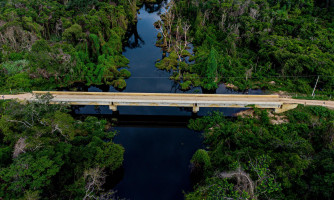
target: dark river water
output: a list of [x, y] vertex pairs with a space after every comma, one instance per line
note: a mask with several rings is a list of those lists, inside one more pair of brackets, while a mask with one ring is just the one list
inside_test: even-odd
[[[118, 107], [119, 113], [114, 113], [107, 107], [84, 106], [77, 109], [75, 114], [93, 114], [102, 115], [106, 118], [113, 119], [119, 123], [114, 129], [120, 132], [114, 139], [114, 142], [122, 145], [125, 149], [123, 168], [118, 171], [116, 175], [110, 176], [108, 182], [114, 182], [114, 190], [117, 190], [117, 196], [121, 198], [141, 200], [180, 199], [184, 199], [184, 192], [189, 192], [192, 188], [192, 183], [190, 177], [190, 160], [192, 156], [197, 149], [202, 148], [202, 138], [201, 133], [195, 132], [186, 127], [188, 120], [193, 117], [191, 109], [167, 107]], [[130, 61], [129, 70], [133, 75], [127, 81], [127, 86], [124, 92], [143, 92], [180, 93], [178, 86], [168, 79], [170, 73], [158, 70], [155, 66], [155, 62], [162, 57], [162, 50], [155, 46], [156, 41], [157, 31], [152, 24], [160, 19], [159, 14], [164, 6], [164, 2], [159, 5], [144, 6], [139, 10], [137, 26], [132, 31], [128, 44], [123, 53]], [[232, 108], [220, 109], [211, 109], [201, 108], [198, 115], [204, 115], [213, 110], [219, 110], [228, 116], [241, 110]], [[216, 93], [237, 93], [225, 88], [222, 83], [216, 91]], [[113, 87], [105, 86], [103, 91], [117, 92]], [[194, 92], [199, 93], [203, 92], [199, 87], [186, 92], [190, 93]], [[102, 91], [102, 89], [95, 87], [90, 87], [87, 91]], [[256, 90], [249, 90], [248, 93], [259, 94], [263, 92]]]

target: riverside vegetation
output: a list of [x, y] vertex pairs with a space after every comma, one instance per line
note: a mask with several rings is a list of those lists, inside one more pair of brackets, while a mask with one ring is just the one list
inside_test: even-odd
[[[126, 69], [128, 61], [122, 54], [122, 44], [128, 26], [136, 21], [137, 1], [103, 1], [91, 0], [87, 1], [77, 0], [62, 1], [40, 0], [18, 0], [4, 1], [0, 0], [0, 91], [5, 93], [30, 91], [35, 89], [42, 90], [48, 90], [71, 85], [79, 81], [88, 85], [95, 84], [110, 84], [119, 89], [126, 87], [125, 79], [131, 76], [130, 72]], [[107, 176], [122, 165], [124, 151], [123, 147], [112, 142], [115, 132], [106, 132], [107, 122], [93, 117], [86, 117], [83, 121], [74, 119], [70, 114], [67, 105], [48, 105], [49, 97], [44, 95], [38, 103], [28, 103], [24, 105], [14, 101], [0, 101], [0, 199], [112, 199], [114, 195], [113, 191], [104, 190], [103, 186]]]
[[39, 102], [28, 103], [24, 105], [14, 101], [0, 102], [0, 199], [111, 199], [115, 193], [111, 191], [103, 191], [103, 185], [106, 179], [106, 174], [110, 173], [122, 165], [124, 150], [122, 146], [113, 143], [112, 140], [116, 133], [105, 131], [107, 121], [103, 120], [99, 120], [95, 117], [86, 117], [84, 121], [76, 120], [69, 114], [67, 106], [63, 105], [49, 105], [50, 96], [41, 96]]
[[[215, 90], [220, 82], [233, 84], [234, 89], [261, 88], [305, 93], [310, 94], [319, 74], [318, 93], [333, 95], [334, 81], [334, 17], [332, 0], [321, 1], [305, 0], [220, 0], [176, 0], [170, 2], [169, 7], [155, 25], [159, 32], [157, 44], [165, 50], [164, 58], [155, 64], [157, 68], [171, 72], [171, 79], [179, 83], [182, 90], [187, 90], [194, 86], [200, 86], [206, 90]], [[192, 192], [186, 194], [185, 199], [333, 199], [334, 152], [333, 148], [334, 128], [334, 112], [323, 107], [299, 107], [282, 115], [270, 115], [264, 110], [255, 110], [253, 117], [224, 118], [220, 112], [190, 122], [189, 127], [198, 131], [203, 130], [206, 148], [196, 151], [191, 161], [197, 184]], [[0, 92], [23, 92], [35, 89], [48, 90], [80, 83], [91, 85], [108, 84], [120, 90], [126, 87], [125, 79], [132, 74], [126, 69], [129, 61], [122, 55], [123, 44], [128, 27], [135, 23], [137, 7], [143, 2], [135, 0], [56, 0], [0, 0]], [[115, 199], [113, 191], [107, 191], [104, 185], [107, 176], [122, 165], [125, 148], [112, 142], [116, 132], [106, 132], [107, 122], [93, 117], [77, 120], [72, 117], [66, 105], [49, 105], [50, 96], [41, 96], [38, 103], [21, 104], [13, 101], [0, 101], [0, 199]], [[274, 124], [274, 118], [285, 118], [282, 123]], [[194, 55], [188, 52], [191, 43], [194, 47]]]
[[122, 41], [129, 25], [136, 22], [137, 1], [133, 0], [104, 1], [92, 0], [85, 1], [79, 0], [62, 1], [40, 0], [12, 0], [10, 1], [0, 1], [0, 82], [1, 80], [0, 91], [8, 92], [10, 90], [14, 92], [30, 91], [34, 89], [47, 90], [68, 86], [76, 82], [84, 83], [88, 85], [95, 84], [109, 84], [118, 89], [122, 89], [126, 87], [125, 79], [130, 77], [131, 73], [126, 68], [129, 61], [122, 54]]
[[[181, 89], [187, 90], [194, 86], [200, 86], [207, 90], [215, 90], [221, 82], [234, 89], [243, 90], [251, 88], [259, 88], [273, 90], [281, 90], [311, 94], [318, 75], [320, 75], [318, 86], [318, 94], [333, 95], [334, 78], [334, 2], [330, 0], [325, 1], [319, 0], [299, 0], [295, 1], [285, 0], [211, 0], [207, 1], [201, 0], [175, 0], [170, 2], [169, 7], [155, 25], [159, 31], [157, 45], [164, 49], [166, 55], [162, 60], [157, 62], [156, 67], [171, 72], [171, 79], [179, 83]], [[191, 42], [194, 47], [194, 55], [190, 55], [187, 50]]]
[[[198, 178], [198, 182], [194, 192], [186, 194], [186, 200], [209, 199], [307, 199], [334, 199], [333, 189], [334, 185], [333, 177], [334, 171], [334, 111], [321, 107], [309, 107], [299, 106], [298, 108], [279, 115], [268, 114], [267, 110], [255, 110], [254, 116], [246, 116], [235, 118], [226, 118], [220, 113], [213, 113], [209, 116], [190, 121], [189, 127], [195, 130], [204, 130], [204, 142], [207, 148], [198, 150], [193, 156], [191, 161], [193, 165], [193, 171]], [[286, 118], [278, 124], [276, 118]]]

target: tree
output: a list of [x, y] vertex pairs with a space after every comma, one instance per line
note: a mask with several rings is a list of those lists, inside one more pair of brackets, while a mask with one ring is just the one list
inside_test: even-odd
[[68, 111], [64, 105], [49, 104], [50, 96], [42, 96], [38, 102], [28, 102], [24, 105], [17, 102], [11, 101], [5, 102], [0, 104], [0, 177], [1, 184], [0, 189], [0, 198], [10, 199], [27, 198], [50, 197], [58, 199], [68, 198], [70, 196], [74, 198], [87, 198], [92, 195], [98, 197], [103, 193], [102, 188], [104, 169], [111, 172], [117, 169], [122, 165], [124, 152], [124, 148], [121, 146], [112, 142], [115, 132], [105, 132], [106, 120], [100, 120], [95, 117], [88, 117], [83, 121], [77, 121], [67, 113]]
[[82, 27], [78, 24], [73, 24], [73, 25], [64, 31], [63, 35], [63, 39], [73, 43], [76, 44], [84, 38], [84, 33], [82, 31]]
[[[207, 150], [206, 156], [198, 151], [194, 155], [198, 160], [204, 162], [210, 159], [211, 167], [203, 171], [203, 176], [195, 188], [195, 192], [189, 194], [190, 199], [199, 199], [211, 197], [232, 197], [227, 195], [233, 192], [239, 197], [245, 193], [252, 199], [328, 199], [334, 197], [330, 189], [334, 183], [330, 179], [334, 168], [332, 156], [332, 148], [331, 133], [334, 114], [331, 110], [319, 107], [306, 107], [301, 106], [284, 114], [289, 121], [281, 124], [275, 124], [271, 121], [277, 116], [273, 114], [268, 115], [267, 111], [255, 111], [252, 116], [246, 116], [230, 119], [214, 114], [201, 119], [191, 120], [189, 127], [198, 130], [204, 130], [204, 140]], [[233, 186], [228, 187], [224, 181]]]
[[95, 5], [99, 2], [96, 0], [70, 0], [67, 5], [69, 9], [84, 9], [91, 6], [95, 7]]
[[97, 192], [100, 190], [102, 190], [101, 186], [105, 183], [106, 174], [105, 174], [103, 169], [98, 168], [94, 168], [92, 169], [86, 170], [84, 173], [84, 178], [86, 181], [85, 191], [85, 195], [83, 198], [83, 200], [92, 199], [97, 199], [96, 195], [95, 197], [95, 192]]
[[60, 156], [51, 151], [46, 150], [35, 154], [23, 154], [14, 160], [14, 161], [9, 167], [0, 169], [0, 178], [5, 182], [1, 184], [1, 189], [0, 196], [8, 198], [16, 198], [21, 197], [25, 193], [29, 191], [38, 191], [38, 193], [41, 193], [43, 189], [51, 182], [51, 177], [56, 175], [63, 163]]

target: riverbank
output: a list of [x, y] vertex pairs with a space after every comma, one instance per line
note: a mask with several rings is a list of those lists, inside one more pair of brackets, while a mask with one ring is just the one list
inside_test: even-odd
[[203, 130], [205, 148], [198, 150], [192, 158], [193, 171], [201, 176], [193, 192], [187, 194], [185, 199], [234, 198], [243, 198], [266, 199], [270, 198], [281, 199], [329, 199], [333, 198], [332, 184], [328, 178], [334, 171], [332, 159], [334, 154], [333, 147], [333, 123], [334, 111], [319, 107], [309, 107], [299, 106], [297, 109], [275, 116], [264, 110], [259, 110], [233, 119], [225, 118], [220, 112], [199, 119], [191, 120], [189, 127], [195, 130]]

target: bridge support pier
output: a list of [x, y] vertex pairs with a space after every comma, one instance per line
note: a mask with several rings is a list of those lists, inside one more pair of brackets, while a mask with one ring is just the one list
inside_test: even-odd
[[114, 112], [118, 111], [117, 108], [117, 106], [115, 105], [109, 105], [109, 109], [110, 109]]
[[199, 111], [199, 106], [196, 105], [198, 104], [194, 104], [193, 107], [193, 111], [192, 109], [193, 113], [198, 113]]

